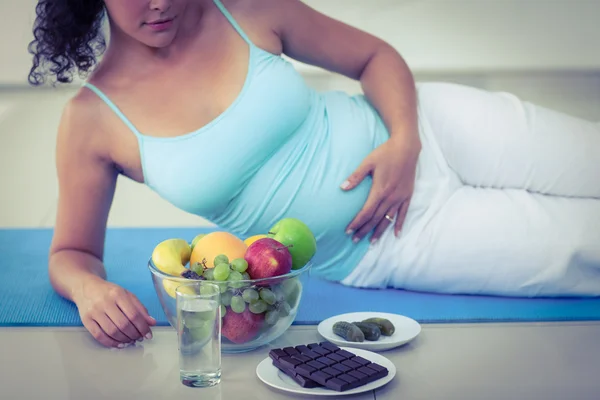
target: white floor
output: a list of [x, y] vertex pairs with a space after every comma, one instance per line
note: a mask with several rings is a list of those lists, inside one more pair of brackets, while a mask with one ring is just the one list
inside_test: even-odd
[[[56, 90], [15, 87], [17, 88], [0, 88], [0, 227], [53, 227], [58, 191], [54, 165], [54, 145], [57, 127], [63, 105], [73, 93], [74, 88]], [[593, 73], [524, 73], [449, 75], [439, 74], [417, 75], [417, 80], [447, 80], [489, 89], [513, 92], [525, 99], [581, 117], [600, 121], [600, 71]], [[146, 187], [120, 178], [109, 221], [109, 226], [196, 226], [208, 224], [203, 219], [180, 211], [160, 198]], [[307, 76], [311, 85], [324, 90], [336, 89], [354, 92], [359, 90], [359, 85], [342, 78], [323, 75]]]

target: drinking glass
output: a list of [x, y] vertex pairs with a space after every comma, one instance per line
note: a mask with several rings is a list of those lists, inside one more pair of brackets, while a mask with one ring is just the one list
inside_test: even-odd
[[194, 387], [210, 387], [219, 384], [221, 379], [221, 322], [220, 289], [216, 284], [200, 281], [183, 284], [176, 289], [177, 323], [180, 376], [181, 381], [184, 385]]

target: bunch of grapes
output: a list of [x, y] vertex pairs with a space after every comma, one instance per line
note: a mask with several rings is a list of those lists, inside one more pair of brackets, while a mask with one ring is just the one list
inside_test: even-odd
[[196, 263], [191, 266], [190, 269], [182, 274], [183, 277], [190, 279], [229, 282], [235, 282], [245, 280], [250, 280], [250, 276], [246, 271], [248, 267], [248, 264], [246, 260], [242, 258], [235, 259], [230, 262], [226, 255], [221, 254], [214, 258], [214, 268], [210, 268], [206, 267], [206, 259], [201, 263]]
[[214, 268], [207, 268], [205, 260], [201, 263], [196, 263], [182, 275], [189, 279], [197, 279], [213, 281], [221, 288], [221, 314], [224, 318], [228, 306], [232, 312], [243, 313], [248, 308], [251, 313], [258, 314], [265, 313], [265, 320], [267, 324], [274, 325], [280, 317], [289, 315], [291, 308], [281, 295], [277, 296], [270, 288], [257, 288], [245, 287], [243, 282], [252, 279], [247, 272], [248, 264], [244, 258], [238, 258], [230, 261], [226, 255], [221, 254], [214, 258]]

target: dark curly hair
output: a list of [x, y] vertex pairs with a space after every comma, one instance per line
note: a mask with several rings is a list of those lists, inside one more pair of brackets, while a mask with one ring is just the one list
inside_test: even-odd
[[45, 83], [46, 75], [53, 75], [56, 81], [62, 83], [68, 83], [72, 81], [75, 68], [81, 77], [91, 70], [106, 47], [105, 39], [101, 31], [105, 9], [103, 0], [39, 0], [36, 9], [37, 16], [33, 28], [34, 40], [29, 44], [28, 49], [33, 56], [33, 64], [28, 77], [29, 83], [36, 86]]

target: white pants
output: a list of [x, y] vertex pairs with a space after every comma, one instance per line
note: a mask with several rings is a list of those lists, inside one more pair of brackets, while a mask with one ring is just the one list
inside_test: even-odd
[[418, 167], [415, 191], [401, 237], [396, 239], [391, 228], [370, 249], [357, 268], [342, 283], [353, 286], [377, 288], [388, 287], [430, 292], [530, 296], [600, 295], [600, 124], [576, 118], [522, 101], [508, 93], [495, 93], [453, 84], [426, 83], [418, 85], [421, 132], [423, 148]]

